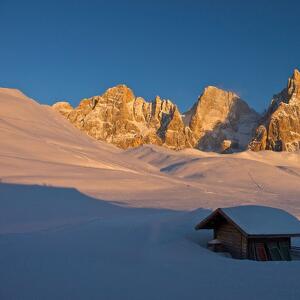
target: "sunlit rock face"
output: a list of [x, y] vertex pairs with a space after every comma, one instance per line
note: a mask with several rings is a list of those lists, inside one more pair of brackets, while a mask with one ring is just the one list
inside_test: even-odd
[[198, 101], [194, 106], [189, 114], [191, 117], [190, 124], [190, 128], [193, 134], [195, 147], [201, 150], [207, 151], [228, 152], [237, 150], [241, 150], [246, 148], [253, 129], [256, 125], [259, 117], [257, 113], [252, 110], [239, 96], [232, 92], [222, 90], [212, 86], [208, 86], [199, 98]]
[[150, 144], [165, 145], [174, 149], [182, 149], [189, 146], [185, 134], [185, 127], [177, 107], [169, 100], [163, 100], [158, 96], [152, 103], [146, 102], [142, 97], [135, 97], [131, 89], [124, 85], [119, 85], [109, 89], [102, 95], [82, 100], [77, 108], [72, 110], [65, 102], [61, 102], [54, 104], [53, 108], [58, 111], [77, 127], [91, 136], [97, 139], [109, 142], [123, 148], [135, 147], [144, 144]]
[[300, 149], [300, 73], [298, 70], [294, 70], [292, 77], [288, 81], [287, 87], [278, 94], [273, 97], [269, 108], [261, 120], [259, 126], [253, 139], [249, 145], [249, 148], [254, 151], [264, 150], [283, 151], [296, 151]]
[[206, 88], [203, 93], [190, 111], [182, 116], [176, 105], [169, 100], [164, 100], [157, 96], [153, 102], [147, 102], [143, 98], [135, 96], [131, 89], [124, 85], [119, 85], [109, 89], [102, 95], [82, 100], [74, 110], [67, 102], [54, 103], [53, 108], [59, 112], [78, 128], [96, 139], [106, 141], [122, 148], [136, 147], [145, 144], [151, 144], [162, 145], [175, 150], [190, 148], [196, 148], [206, 151], [214, 151], [226, 153], [243, 149], [248, 145], [253, 129], [257, 124], [258, 116], [248, 105], [235, 94], [211, 86]]

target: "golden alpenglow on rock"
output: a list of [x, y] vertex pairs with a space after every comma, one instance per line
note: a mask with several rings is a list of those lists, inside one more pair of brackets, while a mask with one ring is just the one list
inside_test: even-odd
[[266, 150], [281, 151], [296, 151], [300, 149], [300, 72], [295, 68], [293, 75], [288, 81], [287, 87], [278, 94], [273, 97], [269, 109], [262, 118], [253, 139], [249, 145], [249, 148], [254, 151]]
[[195, 142], [194, 146], [200, 150], [207, 151], [207, 150], [221, 152], [242, 149], [246, 148], [253, 129], [256, 126], [258, 118], [258, 114], [254, 111], [241, 99], [235, 93], [216, 88], [212, 86], [208, 86], [200, 97], [192, 109], [191, 116], [190, 126]]
[[158, 95], [153, 102], [147, 102], [143, 98], [135, 96], [132, 90], [125, 85], [119, 85], [109, 89], [102, 95], [82, 100], [77, 108], [73, 108], [66, 102], [59, 102], [53, 105], [54, 109], [59, 112], [78, 128], [98, 140], [106, 141], [124, 149], [145, 144], [151, 144], [162, 145], [175, 150], [190, 148], [195, 148], [205, 151], [213, 151], [225, 153], [245, 149], [249, 142], [253, 128], [257, 126], [258, 115], [242, 100], [236, 94], [210, 86], [206, 88], [191, 110], [182, 115], [175, 104], [168, 100], [161, 99]]

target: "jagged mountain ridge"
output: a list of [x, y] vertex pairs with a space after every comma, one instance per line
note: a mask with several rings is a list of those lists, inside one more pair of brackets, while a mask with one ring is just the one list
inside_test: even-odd
[[125, 85], [119, 85], [109, 89], [102, 95], [84, 99], [80, 102], [79, 106], [73, 109], [69, 103], [65, 102], [54, 103], [53, 108], [64, 116], [78, 128], [96, 139], [106, 141], [124, 149], [145, 144], [152, 144], [165, 146], [171, 149], [179, 150], [186, 148], [195, 148], [205, 151], [228, 152], [246, 149], [258, 120], [260, 116], [254, 111], [239, 97], [235, 93], [222, 90], [212, 86], [208, 86], [190, 111], [182, 115], [175, 104], [169, 100], [161, 99], [158, 95], [153, 102], [147, 102], [143, 98], [135, 96], [132, 90]]
[[287, 87], [282, 90], [279, 94], [274, 95], [270, 105], [268, 109], [261, 119], [258, 126], [254, 137], [249, 145], [249, 149], [256, 151], [264, 150], [283, 151], [288, 151], [292, 152], [300, 149], [300, 72], [296, 69], [295, 69], [292, 76], [288, 80]]
[[119, 85], [109, 89], [101, 96], [97, 96], [87, 99], [82, 100], [77, 108], [74, 109], [66, 102], [54, 104], [53, 108], [60, 112], [76, 126], [98, 140], [103, 140], [116, 145], [121, 148], [135, 147], [144, 144], [150, 144], [165, 145], [175, 149], [181, 149], [189, 146], [186, 138], [184, 125], [177, 107], [169, 100], [163, 100], [158, 96], [152, 103], [146, 102], [142, 97], [135, 97], [131, 89], [124, 85]]
[[195, 147], [204, 151], [212, 151], [223, 152], [235, 150], [242, 150], [246, 148], [252, 133], [253, 128], [256, 126], [259, 115], [246, 104], [239, 96], [232, 92], [219, 89], [215, 87], [208, 86], [193, 107], [190, 114], [191, 118], [189, 125], [194, 137], [196, 143]]

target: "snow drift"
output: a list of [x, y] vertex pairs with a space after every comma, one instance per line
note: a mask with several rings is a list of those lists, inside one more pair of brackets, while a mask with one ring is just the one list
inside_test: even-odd
[[211, 232], [198, 233], [193, 229], [197, 222], [208, 215], [212, 208], [232, 206], [242, 204], [257, 204], [282, 208], [299, 217], [300, 213], [299, 201], [300, 187], [299, 153], [288, 154], [263, 152], [225, 155], [188, 150], [177, 152], [155, 146], [144, 146], [133, 150], [123, 151], [105, 143], [94, 141], [78, 130], [47, 106], [42, 106], [16, 90], [0, 89], [0, 283], [0, 299], [11, 299], [190, 299], [198, 297], [217, 299], [256, 299], [260, 295], [267, 299], [300, 299], [299, 279], [300, 262], [261, 263], [235, 260], [208, 251], [204, 246], [211, 237]]

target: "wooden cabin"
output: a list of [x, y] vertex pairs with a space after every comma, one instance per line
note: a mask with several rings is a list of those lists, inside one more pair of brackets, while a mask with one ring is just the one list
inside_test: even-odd
[[195, 227], [196, 230], [205, 229], [214, 229], [214, 239], [208, 243], [208, 248], [214, 251], [221, 252], [229, 252], [233, 258], [244, 259], [249, 259], [262, 261], [273, 260], [291, 260], [291, 256], [290, 252], [291, 246], [291, 237], [300, 237], [300, 222], [297, 218], [283, 210], [271, 207], [250, 205], [225, 208], [218, 208], [198, 224]]

